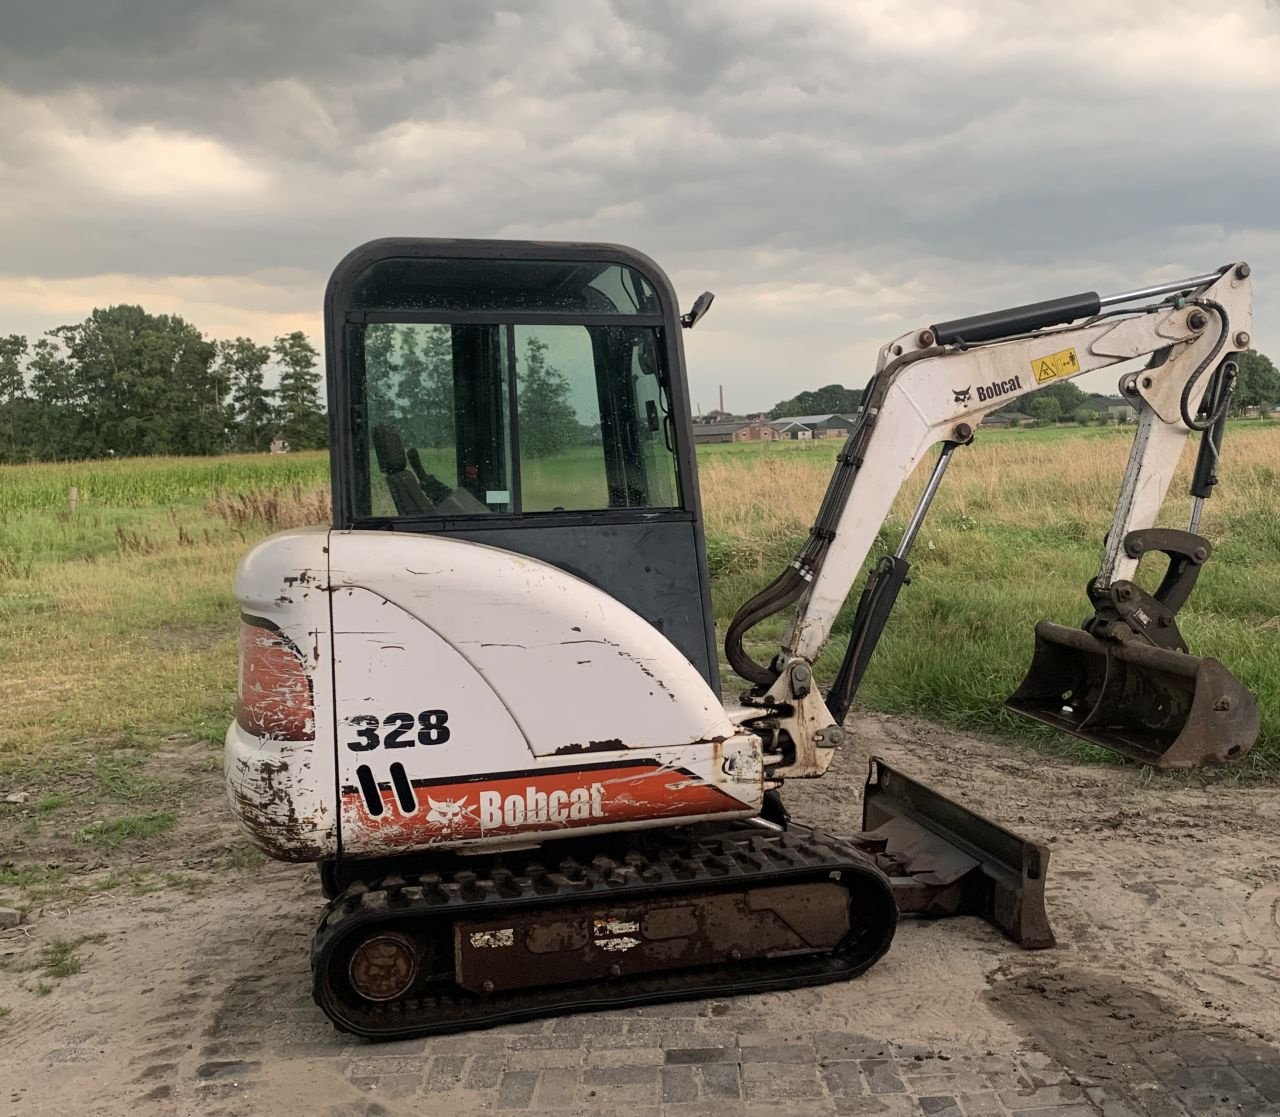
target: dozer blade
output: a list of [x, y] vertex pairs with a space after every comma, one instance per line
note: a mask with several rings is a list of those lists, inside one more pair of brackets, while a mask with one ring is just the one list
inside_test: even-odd
[[1044, 906], [1044, 886], [1050, 854], [1045, 846], [1024, 839], [890, 767], [880, 758], [873, 756], [864, 793], [863, 832], [858, 839], [889, 877], [900, 913], [927, 916], [975, 915], [989, 921], [1025, 949], [1048, 948], [1056, 943]]
[[1217, 660], [1135, 642], [1103, 641], [1083, 631], [1041, 620], [1035, 628], [1035, 653], [1026, 678], [1006, 703], [1006, 707], [1132, 759], [1166, 769], [1226, 763], [1244, 756], [1256, 740], [1260, 724], [1258, 708], [1250, 692]]

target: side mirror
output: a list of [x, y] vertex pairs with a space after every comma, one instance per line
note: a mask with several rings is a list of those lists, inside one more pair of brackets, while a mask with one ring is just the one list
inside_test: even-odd
[[696, 299], [691, 309], [680, 317], [682, 328], [690, 329], [707, 313], [715, 297], [713, 292], [703, 291]]

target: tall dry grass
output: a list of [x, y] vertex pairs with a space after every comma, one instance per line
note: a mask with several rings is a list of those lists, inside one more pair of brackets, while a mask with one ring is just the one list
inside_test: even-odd
[[[904, 589], [866, 678], [859, 704], [892, 712], [910, 712], [957, 725], [1039, 740], [1052, 749], [1065, 740], [1003, 711], [1002, 702], [1019, 682], [1030, 659], [1033, 625], [1042, 617], [1075, 626], [1091, 611], [1084, 588], [1097, 566], [1130, 448], [1123, 431], [1100, 431], [1068, 437], [1039, 437], [1037, 431], [985, 438], [958, 452], [912, 553], [912, 583]], [[1263, 714], [1263, 732], [1251, 758], [1238, 771], [1261, 775], [1280, 763], [1280, 424], [1235, 424], [1226, 441], [1219, 488], [1206, 507], [1200, 528], [1216, 548], [1178, 622], [1194, 653], [1220, 658], [1254, 692]], [[737, 606], [771, 579], [804, 541], [825, 490], [839, 446], [826, 443], [802, 449], [706, 454], [699, 462], [717, 624], [723, 629]], [[872, 547], [873, 558], [894, 546], [932, 468], [926, 460], [904, 487]], [[1190, 512], [1189, 483], [1194, 452], [1187, 450], [1160, 520], [1162, 525], [1186, 528]], [[820, 680], [831, 679], [842, 656], [860, 583], [855, 581], [817, 670]], [[776, 651], [789, 619], [781, 616], [755, 628], [747, 644], [763, 662]], [[1138, 578], [1150, 590], [1162, 575], [1162, 561], [1152, 555]]]
[[[1109, 523], [1129, 453], [1130, 437], [1123, 430], [1041, 441], [1033, 433], [988, 440], [981, 433], [973, 445], [956, 452], [930, 516], [972, 519], [976, 525], [1045, 526], [1061, 524], [1076, 536], [1080, 525], [1105, 527]], [[708, 535], [748, 542], [764, 536], [802, 537], [810, 526], [835, 464], [839, 444], [832, 440], [797, 451], [707, 455], [698, 464]], [[1203, 527], [1210, 532], [1240, 518], [1274, 518], [1280, 505], [1280, 424], [1239, 423], [1230, 430], [1221, 465], [1221, 484], [1206, 508]], [[1195, 447], [1185, 450], [1161, 522], [1185, 526], [1192, 504], [1188, 492]], [[931, 455], [903, 486], [890, 518], [904, 521], [919, 498], [934, 463]]]
[[237, 529], [261, 528], [270, 533], [305, 526], [324, 525], [331, 522], [331, 494], [328, 487], [306, 487], [296, 484], [291, 486], [235, 492], [222, 490], [205, 503], [205, 511]]
[[[259, 456], [239, 459], [157, 460], [0, 468], [0, 677], [6, 682], [6, 717], [0, 720], [0, 768], [21, 768], [43, 752], [77, 755], [85, 738], [156, 742], [175, 729], [216, 736], [226, 718], [234, 687], [236, 606], [230, 592], [232, 570], [248, 544], [269, 532], [329, 521], [327, 469], [322, 455]], [[1029, 658], [1032, 624], [1042, 616], [1077, 625], [1088, 610], [1082, 586], [1095, 568], [1129, 447], [1122, 431], [984, 432], [957, 456], [912, 556], [913, 571], [869, 672], [860, 702], [874, 708], [918, 713], [959, 726], [1038, 736], [1000, 712], [1001, 700], [1019, 680]], [[1280, 746], [1280, 424], [1241, 423], [1228, 431], [1220, 490], [1208, 506], [1203, 527], [1217, 548], [1180, 620], [1194, 651], [1219, 657], [1259, 696], [1265, 732], [1249, 771], [1262, 771]], [[835, 440], [810, 446], [708, 447], [699, 456], [715, 614], [721, 625], [789, 559], [808, 531], [841, 446]], [[894, 542], [929, 472], [927, 461], [905, 487], [877, 544], [877, 552]], [[1186, 526], [1189, 452], [1163, 520]], [[843, 650], [851, 610], [845, 609], [818, 674], [829, 679]], [[753, 633], [763, 659], [776, 647], [786, 620], [764, 624]], [[68, 509], [67, 486], [80, 487], [78, 510]]]

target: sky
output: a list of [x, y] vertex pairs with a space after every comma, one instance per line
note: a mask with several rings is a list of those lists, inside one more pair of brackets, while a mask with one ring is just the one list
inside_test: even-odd
[[[322, 289], [334, 264], [358, 242], [390, 235], [606, 240], [638, 247], [664, 266], [686, 306], [705, 288], [717, 293], [714, 309], [685, 339], [695, 404], [747, 412], [824, 383], [863, 384], [884, 341], [938, 320], [1083, 290], [1117, 291], [1246, 259], [1255, 268], [1255, 344], [1275, 353], [1280, 314], [1280, 4], [1276, 1], [1050, 0], [780, 0], [457, 2], [410, 0], [44, 0], [7, 6], [0, 44], [0, 333], [38, 334], [104, 305], [126, 302], [185, 316], [211, 337], [270, 337], [301, 328], [320, 341]], [[1113, 378], [1096, 373], [1083, 386], [1107, 391]]]

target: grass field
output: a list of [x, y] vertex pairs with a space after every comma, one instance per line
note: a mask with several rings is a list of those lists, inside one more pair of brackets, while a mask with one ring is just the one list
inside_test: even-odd
[[[56, 812], [59, 781], [70, 771], [145, 803], [141, 760], [173, 733], [218, 740], [230, 716], [236, 669], [236, 606], [230, 594], [231, 571], [248, 544], [273, 530], [324, 519], [327, 513], [327, 462], [323, 453], [0, 467], [0, 672], [6, 696], [0, 726], [0, 788], [37, 786]], [[1128, 447], [1122, 430], [1055, 429], [983, 433], [975, 446], [959, 453], [912, 557], [916, 568], [870, 670], [861, 704], [1000, 733], [1052, 749], [1065, 748], [1060, 738], [1002, 712], [1001, 702], [1026, 669], [1034, 621], [1044, 616], [1074, 626], [1087, 613], [1083, 585], [1093, 571]], [[1220, 493], [1208, 506], [1203, 529], [1219, 545], [1182, 620], [1194, 651], [1219, 656], [1256, 694], [1264, 712], [1264, 734], [1250, 759], [1227, 775], [1260, 778], [1280, 772], [1280, 515], [1273, 498], [1280, 475], [1280, 426], [1242, 423], [1230, 432]], [[840, 444], [705, 446], [700, 461], [717, 619], [722, 626], [738, 603], [773, 576], [805, 536]], [[923, 470], [900, 499], [880, 543], [893, 541], [923, 481]], [[849, 622], [845, 615], [819, 667], [820, 679], [835, 673]], [[1185, 526], [1189, 501], [1174, 497], [1165, 522]], [[773, 621], [755, 632], [765, 649], [782, 627]]]

